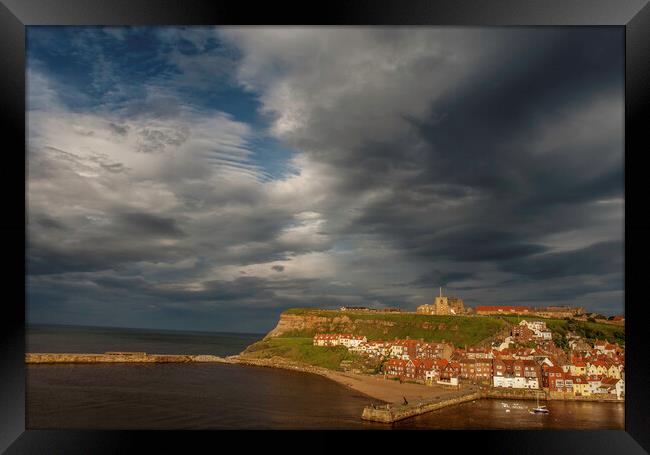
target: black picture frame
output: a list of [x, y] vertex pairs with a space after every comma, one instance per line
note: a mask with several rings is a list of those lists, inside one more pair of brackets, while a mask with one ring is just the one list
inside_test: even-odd
[[[26, 165], [25, 144], [25, 25], [254, 25], [258, 24], [345, 25], [566, 26], [603, 25], [625, 27], [626, 82], [625, 93], [625, 281], [626, 309], [626, 383], [625, 431], [437, 431], [432, 443], [431, 433], [421, 432], [414, 438], [395, 437], [395, 432], [372, 433], [373, 449], [385, 450], [383, 443], [390, 439], [395, 446], [431, 450], [446, 445], [459, 454], [471, 449], [504, 454], [525, 452], [605, 454], [614, 453], [642, 453], [650, 450], [650, 436], [647, 413], [650, 408], [650, 375], [646, 354], [650, 348], [645, 328], [643, 289], [643, 269], [628, 267], [636, 256], [642, 260], [648, 251], [647, 226], [643, 220], [645, 202], [643, 157], [650, 148], [647, 122], [650, 90], [650, 11], [647, 0], [544, 0], [500, 0], [392, 1], [354, 1], [296, 5], [271, 3], [250, 4], [232, 1], [132, 0], [0, 0], [0, 113], [6, 147], [1, 179], [5, 204], [10, 210], [0, 223], [9, 252], [5, 257], [5, 288], [12, 290], [4, 302], [0, 351], [0, 449], [12, 453], [125, 453], [158, 447], [165, 452], [197, 442], [224, 449], [224, 438], [235, 444], [248, 438], [205, 432], [189, 432], [25, 430], [25, 310], [25, 250], [19, 239], [25, 240], [26, 202], [23, 194], [26, 173], [17, 171]], [[262, 441], [270, 447], [287, 437], [287, 432], [266, 432]], [[366, 441], [370, 432], [354, 432], [360, 443]], [[334, 450], [338, 445], [331, 442], [325, 445]]]

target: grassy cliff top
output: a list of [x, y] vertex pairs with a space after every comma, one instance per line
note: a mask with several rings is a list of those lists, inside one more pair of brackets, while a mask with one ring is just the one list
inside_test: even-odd
[[463, 316], [439, 316], [409, 313], [368, 313], [333, 310], [296, 308], [284, 311], [281, 315], [303, 318], [308, 322], [311, 317], [315, 319], [313, 323], [307, 322], [303, 325], [290, 326], [281, 332], [281, 337], [311, 337], [318, 333], [352, 333], [365, 336], [370, 340], [386, 340], [410, 338], [434, 342], [450, 342], [457, 346], [471, 346], [490, 338], [508, 327], [508, 322], [498, 318]]

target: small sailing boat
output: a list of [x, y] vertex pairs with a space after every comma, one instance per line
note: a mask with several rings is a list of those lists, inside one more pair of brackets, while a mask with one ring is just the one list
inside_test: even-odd
[[540, 406], [539, 403], [539, 396], [540, 395], [536, 394], [537, 401], [537, 405], [534, 409], [529, 412], [532, 414], [549, 414], [550, 412], [547, 408], [546, 406]]

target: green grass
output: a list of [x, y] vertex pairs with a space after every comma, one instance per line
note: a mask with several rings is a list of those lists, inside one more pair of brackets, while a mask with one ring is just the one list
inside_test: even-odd
[[282, 337], [296, 337], [305, 338], [312, 337], [318, 332], [337, 333], [344, 333], [349, 332], [358, 335], [366, 336], [369, 340], [391, 340], [396, 338], [403, 339], [408, 337], [412, 339], [421, 339], [431, 342], [450, 342], [457, 346], [472, 346], [487, 338], [491, 337], [507, 325], [503, 319], [488, 317], [456, 316], [438, 316], [408, 313], [365, 313], [343, 312], [335, 310], [305, 309], [287, 309], [284, 314], [299, 316], [326, 317], [327, 321], [312, 329], [282, 333]]
[[330, 369], [339, 369], [341, 361], [346, 360], [359, 361], [359, 356], [349, 352], [346, 348], [341, 346], [329, 347], [324, 347], [314, 346], [311, 338], [287, 337], [278, 337], [264, 340], [255, 343], [249, 346], [243, 353], [246, 356], [254, 358], [269, 358], [279, 356], [287, 359]]
[[512, 316], [500, 316], [514, 325], [518, 323], [523, 319], [530, 320], [541, 320], [545, 322], [548, 328], [553, 334], [554, 340], [563, 339], [568, 332], [574, 332], [592, 342], [597, 339], [606, 340], [610, 342], [615, 342], [621, 345], [625, 345], [625, 331], [624, 327], [594, 322], [560, 319], [549, 319], [527, 316], [522, 317]]

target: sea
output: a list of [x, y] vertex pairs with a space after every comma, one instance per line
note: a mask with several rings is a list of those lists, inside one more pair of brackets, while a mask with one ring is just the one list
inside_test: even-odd
[[[26, 409], [27, 429], [495, 429], [624, 429], [624, 405], [620, 403], [572, 402], [548, 401], [549, 415], [532, 415], [527, 410], [535, 403], [515, 400], [479, 400], [435, 411], [388, 425], [363, 421], [360, 417], [364, 407], [376, 400], [317, 375], [278, 369], [240, 365], [198, 363], [176, 364], [135, 364], [77, 364], [27, 365]], [[210, 354], [222, 356], [238, 354], [250, 344], [262, 338], [263, 334], [186, 332], [134, 329], [58, 326], [29, 326], [27, 330], [27, 352], [78, 352], [139, 351], [160, 354]]]

